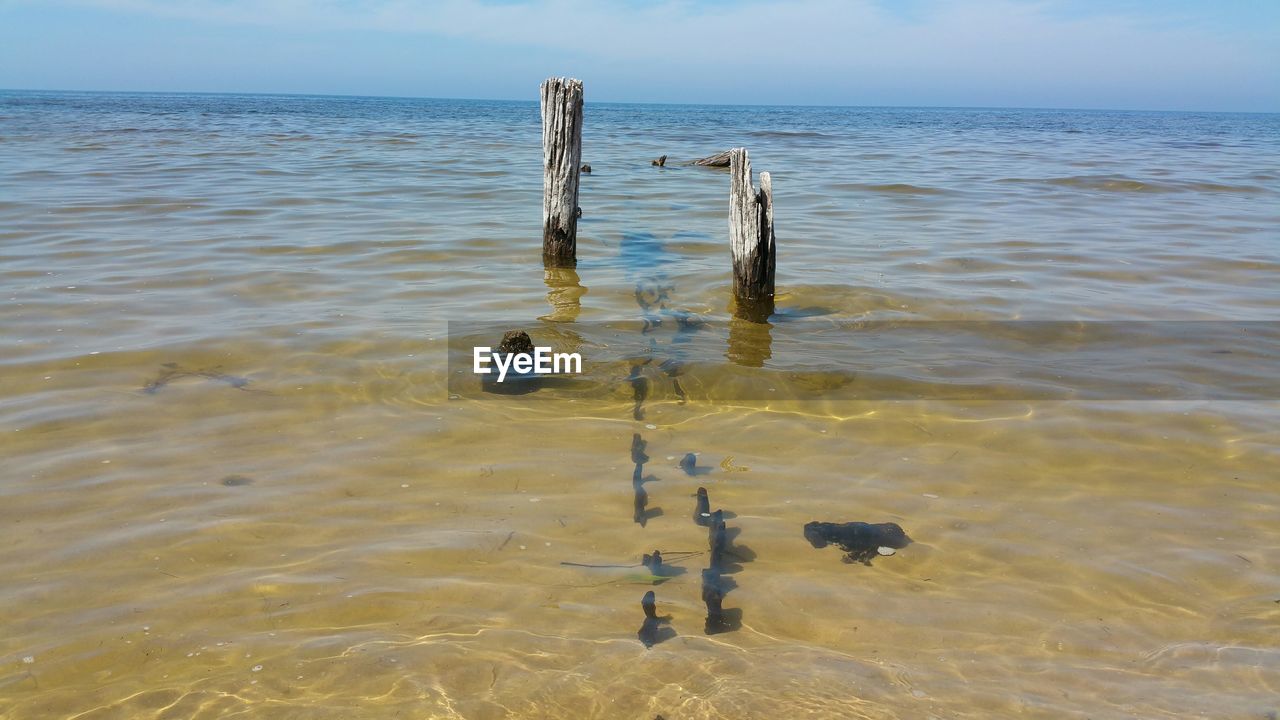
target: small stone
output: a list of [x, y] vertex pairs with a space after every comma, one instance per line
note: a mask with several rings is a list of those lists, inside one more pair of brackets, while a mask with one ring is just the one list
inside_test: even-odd
[[878, 554], [882, 556], [890, 556], [895, 554], [896, 550], [893, 548], [885, 546], [880, 546], [877, 550]]
[[680, 460], [679, 467], [688, 474], [693, 475], [696, 468], [697, 459], [695, 453], [688, 453]]
[[36, 661], [34, 656], [26, 656], [21, 659], [24, 664], [32, 664]]

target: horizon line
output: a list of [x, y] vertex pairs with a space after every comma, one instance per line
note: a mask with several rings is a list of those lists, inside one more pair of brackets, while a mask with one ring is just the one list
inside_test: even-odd
[[[1062, 107], [999, 105], [859, 105], [814, 103], [809, 104], [733, 103], [716, 102], [704, 103], [648, 101], [621, 101], [613, 100], [591, 101], [584, 98], [584, 104], [639, 105], [655, 105], [697, 107], [775, 107], [802, 108], [960, 110], [1024, 110], [1047, 111], [1154, 113], [1269, 115], [1280, 114], [1280, 110], [1162, 109], [1150, 108]], [[192, 90], [101, 90], [45, 88], [0, 88], [0, 93], [63, 93], [133, 95], [192, 95], [254, 97], [296, 97], [415, 100], [441, 100], [474, 102], [538, 103], [537, 97], [526, 99], [496, 98], [472, 98], [404, 95], [371, 95], [343, 93], [204, 91]]]

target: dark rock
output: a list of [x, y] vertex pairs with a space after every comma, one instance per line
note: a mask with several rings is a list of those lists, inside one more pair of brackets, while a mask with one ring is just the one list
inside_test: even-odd
[[691, 476], [695, 475], [695, 471], [697, 460], [695, 453], [688, 453], [679, 461], [679, 467]]
[[718, 570], [723, 567], [725, 553], [728, 546], [728, 535], [726, 526], [723, 520], [716, 517], [721, 511], [716, 511], [711, 520], [711, 529], [709, 537], [709, 543], [710, 557], [709, 564], [711, 568]]
[[667, 155], [662, 155], [657, 159], [651, 162], [653, 166], [664, 167], [667, 159]]
[[643, 439], [639, 433], [633, 433], [633, 438], [631, 446], [631, 459], [633, 463], [640, 464], [648, 462], [649, 458], [645, 452], [647, 443]]
[[669, 621], [670, 617], [659, 617], [656, 613], [656, 597], [654, 591], [648, 591], [642, 598], [642, 606], [645, 616], [643, 623], [637, 634], [638, 639], [648, 648], [667, 639], [675, 636], [674, 630], [665, 626]]
[[642, 565], [650, 570], [653, 575], [660, 575], [663, 568], [663, 560], [660, 551], [655, 549], [652, 554], [644, 554], [642, 560]]
[[644, 528], [650, 518], [659, 516], [663, 513], [660, 508], [648, 509], [648, 496], [643, 486], [645, 482], [658, 479], [652, 476], [644, 476], [643, 464], [650, 459], [645, 452], [646, 443], [639, 434], [634, 433], [631, 448], [631, 458], [635, 464], [632, 479], [634, 493], [633, 510], [633, 520]]
[[656, 595], [654, 591], [649, 591], [642, 597], [642, 608], [646, 618], [656, 618]]
[[642, 364], [632, 365], [631, 372], [628, 377], [628, 382], [632, 385], [634, 402], [633, 409], [633, 419], [638, 420], [644, 419], [644, 409], [643, 405], [649, 394], [650, 388], [650, 380], [642, 374]]
[[503, 353], [530, 354], [534, 353], [534, 346], [529, 336], [526, 332], [518, 330], [513, 330], [505, 333], [496, 350]]
[[707, 614], [705, 619], [704, 632], [709, 635], [733, 631], [740, 625], [739, 617], [741, 613], [737, 610], [727, 611], [723, 608], [723, 602], [725, 591], [721, 574], [715, 568], [708, 568], [702, 571], [702, 599], [706, 607]]
[[647, 526], [647, 521], [649, 517], [647, 493], [640, 482], [633, 482], [634, 493], [633, 496], [633, 521], [643, 527]]
[[813, 521], [804, 526], [804, 537], [816, 548], [822, 548], [834, 543], [847, 553], [842, 559], [846, 563], [860, 562], [870, 566], [872, 558], [881, 553], [881, 547], [889, 550], [886, 554], [892, 554], [892, 550], [906, 548], [912, 541], [897, 523], [887, 523], [871, 524], [863, 522], [834, 523]]
[[[512, 370], [507, 373], [503, 382], [498, 382], [497, 370], [491, 370], [491, 372], [481, 376], [481, 387], [484, 392], [505, 395], [521, 395], [535, 392], [544, 385], [544, 377], [534, 373], [521, 374]], [[525, 331], [511, 330], [504, 334], [499, 344], [494, 349], [494, 356], [515, 354], [532, 355], [535, 349], [531, 339]]]
[[724, 526], [723, 517], [723, 511], [718, 509], [709, 515], [706, 524], [709, 529], [708, 534], [708, 539], [709, 545], [714, 545], [717, 528]]
[[703, 487], [698, 487], [695, 511], [693, 517], [696, 524], [700, 526], [709, 526], [711, 515], [707, 490]]
[[584, 163], [580, 168], [580, 172], [583, 173], [590, 174], [592, 171], [591, 165]]

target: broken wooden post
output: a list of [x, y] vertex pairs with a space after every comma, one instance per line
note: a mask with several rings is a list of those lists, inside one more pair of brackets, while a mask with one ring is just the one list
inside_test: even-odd
[[722, 168], [726, 168], [730, 167], [730, 159], [731, 151], [725, 151], [709, 156], [697, 159], [692, 162], [693, 165], [698, 166]]
[[544, 263], [555, 266], [573, 265], [576, 261], [576, 225], [580, 211], [578, 203], [581, 156], [581, 134], [583, 115], [583, 86], [580, 80], [569, 78], [549, 78], [541, 84], [541, 113], [543, 128], [543, 149], [544, 153], [543, 252]]
[[731, 186], [729, 227], [734, 279], [735, 315], [756, 322], [765, 322], [774, 311], [775, 271], [775, 240], [773, 224], [772, 192], [770, 175], [764, 172], [760, 173], [760, 191], [756, 190], [752, 182], [750, 162], [746, 148], [735, 148], [730, 151]]

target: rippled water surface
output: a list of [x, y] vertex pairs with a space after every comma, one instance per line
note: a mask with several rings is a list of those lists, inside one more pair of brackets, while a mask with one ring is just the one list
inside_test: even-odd
[[[537, 103], [303, 97], [4, 93], [0, 93], [0, 586], [0, 715], [17, 718], [408, 717], [702, 718], [1273, 717], [1280, 709], [1277, 330], [1280, 300], [1280, 116], [1048, 111], [587, 105], [577, 269], [544, 270], [540, 256], [541, 145]], [[765, 326], [730, 319], [726, 172], [685, 163], [732, 146], [748, 146], [754, 167], [774, 176], [780, 312]], [[494, 328], [524, 328], [538, 341], [582, 352], [586, 376], [525, 395], [482, 394], [446, 362], [449, 337], [485, 336]], [[731, 543], [724, 605], [736, 621], [730, 632], [706, 635], [700, 582], [708, 534], [691, 519], [699, 485], [726, 514]], [[865, 567], [808, 544], [801, 529], [810, 520], [898, 522], [915, 542]], [[670, 622], [652, 649], [636, 639], [647, 589]], [[656, 547], [671, 559], [671, 576], [658, 583], [637, 563]], [[644, 440], [643, 509], [635, 501], [634, 435]], [[909, 343], [866, 332], [885, 328], [928, 328]], [[694, 476], [676, 466], [690, 451], [698, 457]], [[1084, 336], [1103, 348], [1075, 356]]]

